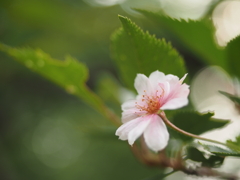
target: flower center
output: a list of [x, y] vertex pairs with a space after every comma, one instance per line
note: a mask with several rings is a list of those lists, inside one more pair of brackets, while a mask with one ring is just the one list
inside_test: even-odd
[[146, 92], [145, 95], [142, 95], [142, 99], [140, 100], [144, 103], [141, 105], [139, 105], [136, 101], [136, 108], [140, 109], [140, 111], [146, 111], [148, 115], [149, 114], [156, 114], [159, 110], [161, 106], [160, 101], [160, 99], [162, 95], [160, 96], [157, 95], [158, 93], [158, 91], [156, 91], [156, 95], [155, 96], [150, 96], [146, 95]]

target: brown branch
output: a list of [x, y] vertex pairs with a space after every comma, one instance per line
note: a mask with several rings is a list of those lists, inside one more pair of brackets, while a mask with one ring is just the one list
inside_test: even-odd
[[184, 161], [181, 156], [180, 152], [176, 158], [171, 158], [167, 157], [164, 150], [159, 152], [158, 154], [154, 153], [150, 151], [149, 150], [145, 142], [143, 137], [141, 137], [140, 143], [139, 147], [136, 143], [132, 146], [130, 146], [133, 153], [138, 160], [144, 164], [153, 167], [165, 168], [169, 167], [173, 169], [175, 171], [181, 171], [188, 175], [193, 175], [201, 177], [215, 177], [228, 180], [238, 180], [238, 177], [234, 175], [229, 174], [220, 172], [212, 169], [208, 167], [200, 167], [193, 169], [187, 168]]

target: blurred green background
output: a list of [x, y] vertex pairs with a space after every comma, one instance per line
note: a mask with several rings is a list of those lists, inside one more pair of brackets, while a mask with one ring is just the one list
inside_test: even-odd
[[[123, 179], [127, 180], [142, 179], [158, 173], [161, 170], [149, 168], [139, 163], [132, 154], [126, 142], [119, 141], [115, 134], [116, 127], [112, 126], [101, 116], [74, 96], [70, 95], [55, 85], [29, 70], [1, 52], [0, 55], [0, 161], [0, 180], [7, 180], [46, 179], [53, 180], [81, 179], [92, 180]], [[85, 63], [90, 68], [90, 78], [87, 84], [95, 91], [99, 74], [106, 71], [115, 75], [115, 69], [109, 54], [110, 35], [121, 25], [117, 15], [127, 15], [119, 6], [103, 7], [93, 7], [80, 0], [2, 0], [0, 4], [0, 36], [1, 42], [14, 47], [28, 47], [39, 48], [57, 59], [62, 59], [69, 54]]]

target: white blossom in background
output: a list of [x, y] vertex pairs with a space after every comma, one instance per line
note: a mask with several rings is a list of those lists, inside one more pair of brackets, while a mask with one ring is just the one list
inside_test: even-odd
[[[190, 98], [195, 108], [200, 112], [206, 112], [211, 111], [215, 113], [214, 117], [221, 119], [231, 119], [232, 123], [222, 128], [207, 132], [199, 136], [207, 138], [212, 139], [223, 142], [229, 139], [235, 140], [233, 139], [240, 134], [240, 118], [239, 113], [234, 103], [226, 97], [218, 92], [219, 90], [227, 92], [231, 94], [240, 95], [239, 93], [240, 87], [238, 81], [232, 80], [228, 74], [224, 70], [219, 67], [215, 66], [211, 66], [202, 70], [193, 80], [191, 85], [191, 89]], [[239, 167], [240, 169], [240, 163], [239, 158], [231, 157], [226, 157], [222, 166], [216, 170], [218, 171], [232, 173], [239, 176], [240, 174]], [[192, 180], [198, 179], [199, 180], [216, 180], [220, 178], [208, 177], [204, 177], [188, 176], [181, 172], [178, 172], [166, 178], [166, 180], [173, 180], [177, 179]]]
[[[240, 117], [239, 112], [234, 103], [226, 97], [218, 92], [219, 90], [227, 92], [239, 96], [239, 92], [240, 88], [239, 84], [237, 80], [232, 80], [229, 76], [224, 70], [219, 67], [215, 66], [211, 66], [202, 70], [195, 78], [191, 86], [191, 91], [190, 98], [194, 106], [198, 111], [203, 112], [211, 111], [215, 113], [214, 117], [221, 119], [230, 119], [231, 123], [224, 127], [211, 131], [205, 133], [199, 136], [207, 138], [212, 139], [219, 141], [224, 142], [229, 139], [235, 140], [236, 136], [240, 135]], [[240, 169], [240, 162], [238, 158], [232, 157], [226, 157], [222, 166], [217, 170], [221, 171], [235, 174], [239, 176], [240, 174], [239, 167]], [[199, 180], [215, 180], [218, 178], [208, 177], [198, 177]], [[189, 180], [193, 180], [196, 178], [193, 176], [187, 176], [181, 179]], [[166, 180], [172, 180], [170, 177]]]
[[178, 19], [182, 19], [189, 20], [187, 19], [197, 20], [201, 19], [206, 13], [214, 0], [125, 0], [124, 2], [120, 4], [123, 9], [128, 13], [134, 15], [139, 15], [139, 13], [131, 9], [132, 8], [136, 8], [158, 12], [163, 11], [164, 13], [172, 18]]
[[215, 0], [160, 0], [161, 2], [162, 10], [169, 16], [176, 19], [182, 19], [189, 20], [187, 19], [197, 20], [201, 19], [206, 13], [208, 10], [210, 6], [214, 1]]
[[211, 66], [203, 70], [196, 76], [191, 85], [191, 92], [190, 97], [195, 108], [200, 112], [204, 112], [211, 111], [215, 113], [214, 117], [221, 119], [230, 119], [231, 123], [221, 129], [217, 129], [203, 134], [202, 136], [208, 138], [223, 142], [229, 139], [233, 139], [240, 134], [240, 117], [239, 112], [235, 104], [229, 99], [223, 95], [218, 92], [219, 90], [235, 95], [239, 96], [239, 91], [240, 87], [238, 82], [236, 80], [232, 80], [229, 76], [224, 70], [219, 67], [215, 66]]
[[[172, 18], [180, 20], [181, 19], [188, 21], [189, 19], [194, 20], [199, 20], [205, 16], [211, 6], [218, 1], [216, 0], [83, 0], [88, 4], [95, 6], [107, 6], [120, 5], [124, 11], [132, 15], [137, 16], [141, 14], [131, 8], [135, 8], [142, 9], [161, 13], [164, 12], [168, 16]], [[222, 46], [226, 46], [229, 41], [240, 35], [240, 0], [225, 0], [217, 5], [214, 10], [212, 16], [212, 20], [216, 30], [215, 35], [218, 45]]]
[[95, 6], [111, 6], [115, 5], [120, 4], [125, 1], [127, 0], [82, 0], [85, 2], [90, 5]]
[[[216, 0], [125, 0], [120, 6], [127, 12], [133, 15], [138, 15], [140, 14], [130, 8], [138, 8], [158, 12], [162, 11], [168, 16], [180, 20], [180, 19], [189, 20], [189, 19], [194, 20], [199, 20], [205, 16], [212, 4], [216, 3]], [[215, 8], [212, 15], [212, 20], [216, 30], [215, 35], [217, 43], [221, 46], [226, 46], [229, 41], [240, 35], [240, 0], [227, 0], [218, 4]]]
[[222, 2], [214, 9], [212, 17], [213, 22], [216, 29], [215, 35], [217, 41], [220, 46], [226, 46], [229, 41], [240, 35], [240, 1], [238, 0], [232, 0], [230, 1], [224, 1]]
[[135, 16], [139, 16], [141, 14], [131, 8], [135, 8], [142, 9], [157, 12], [164, 11], [166, 15], [167, 15], [173, 18], [179, 19], [183, 19], [188, 20], [188, 19], [197, 20], [204, 16], [208, 9], [211, 4], [214, 0], [161, 0], [83, 0], [88, 4], [89, 4], [93, 6], [111, 6], [119, 4], [122, 8], [125, 11], [130, 14]]
[[156, 152], [161, 150], [165, 148], [168, 142], [169, 138], [169, 134], [165, 125], [162, 119], [158, 116], [159, 110], [176, 109], [184, 106], [188, 104], [189, 86], [182, 83], [186, 76], [186, 74], [181, 80], [176, 76], [170, 74], [166, 76], [163, 72], [156, 71], [150, 74], [149, 78], [142, 74], [138, 74], [135, 80], [134, 86], [138, 93], [138, 96], [133, 100], [129, 100], [122, 104], [122, 120], [123, 124], [117, 129], [116, 134], [122, 140], [128, 140], [129, 144], [132, 145], [138, 137], [139, 137], [143, 134], [144, 139], [148, 147], [152, 150]]

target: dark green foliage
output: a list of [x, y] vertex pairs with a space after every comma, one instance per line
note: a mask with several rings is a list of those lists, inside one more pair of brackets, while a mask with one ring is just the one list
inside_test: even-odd
[[240, 55], [240, 36], [237, 37], [229, 42], [226, 48], [227, 54], [227, 60], [229, 67], [230, 71], [232, 74], [233, 75], [238, 77], [239, 79], [240, 77], [239, 65]]
[[176, 50], [172, 48], [171, 44], [166, 42], [164, 39], [160, 40], [151, 35], [147, 32], [145, 33], [135, 24], [129, 19], [120, 15], [119, 18], [121, 20], [123, 28], [119, 29], [113, 34], [111, 39], [112, 43], [111, 49], [113, 58], [115, 61], [120, 73], [121, 78], [129, 88], [133, 89], [134, 80], [138, 72], [147, 75], [147, 76], [154, 71], [158, 70], [163, 72], [166, 74], [173, 74], [182, 77], [186, 72], [183, 59], [180, 56]]
[[222, 94], [231, 100], [235, 103], [239, 105], [240, 105], [240, 97], [227, 93], [227, 92], [220, 91], [218, 92]]
[[209, 23], [207, 20], [198, 21], [188, 20], [189, 21], [181, 20], [182, 21], [172, 19], [161, 14], [137, 9], [137, 11], [141, 13], [150, 19], [157, 23], [158, 26], [163, 29], [169, 33], [182, 45], [188, 50], [186, 51], [193, 52], [197, 56], [207, 65], [218, 65], [224, 68], [226, 67], [226, 56], [224, 51], [218, 47], [214, 40], [213, 28], [210, 21]]
[[228, 139], [226, 143], [229, 145], [234, 145], [240, 147], [240, 136], [237, 136], [235, 141], [229, 140]]
[[201, 165], [205, 167], [217, 167], [221, 166], [224, 160], [224, 157], [213, 155], [212, 155], [208, 158], [207, 159], [204, 155], [204, 152], [203, 152], [199, 150], [196, 147], [190, 146], [188, 147], [187, 148], [187, 154], [186, 159], [190, 159], [197, 162], [201, 162], [202, 163]]
[[[198, 135], [210, 130], [217, 128], [220, 128], [226, 125], [226, 124], [230, 122], [227, 120], [221, 120], [212, 118], [212, 117], [214, 114], [209, 112], [205, 114], [201, 114], [194, 111], [184, 111], [186, 112], [181, 112], [177, 113], [173, 116], [172, 123], [179, 128], [190, 133]], [[186, 141], [190, 141], [193, 139], [192, 138], [171, 130], [172, 134], [171, 135], [175, 138], [179, 138]]]
[[218, 146], [213, 145], [201, 144], [206, 150], [216, 155], [221, 156], [235, 156], [240, 157], [240, 151], [232, 149], [225, 147], [227, 148], [223, 148]]

